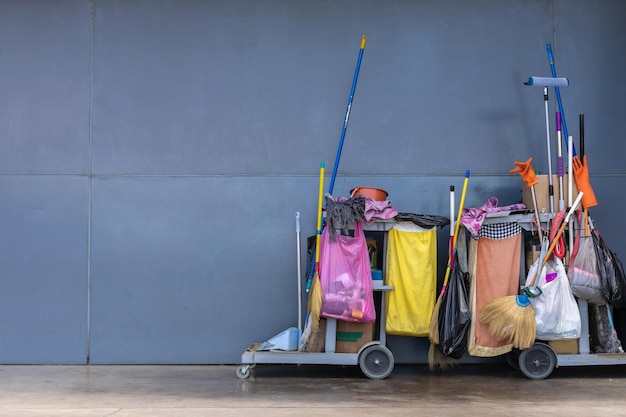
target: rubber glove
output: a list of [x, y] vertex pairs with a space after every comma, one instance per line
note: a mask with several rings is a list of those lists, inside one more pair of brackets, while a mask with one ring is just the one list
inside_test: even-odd
[[538, 179], [534, 170], [531, 163], [532, 161], [532, 157], [525, 162], [514, 161], [514, 163], [517, 167], [510, 170], [509, 173], [512, 174], [516, 172], [520, 173], [521, 177], [526, 183], [527, 189], [538, 183]]
[[587, 156], [584, 154], [582, 163], [577, 155], [572, 161], [572, 165], [574, 173], [574, 177], [579, 193], [580, 191], [584, 192], [581, 202], [584, 208], [589, 208], [598, 205], [598, 203], [590, 183], [588, 169]]

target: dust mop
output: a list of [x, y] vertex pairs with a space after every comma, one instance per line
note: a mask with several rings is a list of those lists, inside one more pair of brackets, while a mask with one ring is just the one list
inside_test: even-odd
[[[523, 84], [530, 86], [539, 86], [543, 87], [543, 92], [545, 115], [548, 167], [549, 195], [550, 213], [554, 214], [554, 189], [552, 177], [552, 162], [551, 151], [550, 128], [549, 121], [548, 98], [548, 87], [565, 87], [569, 85], [569, 80], [566, 78], [559, 78], [537, 77], [532, 76]], [[561, 163], [560, 167], [562, 172], [562, 158], [560, 154], [560, 136], [558, 136], [557, 142], [558, 144], [559, 156]], [[557, 119], [557, 126], [560, 127], [560, 119]], [[563, 195], [562, 182], [561, 183], [561, 196]], [[557, 129], [557, 136], [559, 131], [559, 127]]]
[[[562, 124], [564, 135], [566, 142], [566, 146], [568, 146], [568, 142], [569, 137], [567, 127], [562, 101], [560, 93], [560, 85], [554, 85], [557, 101], [558, 106], [561, 117]], [[558, 79], [555, 67], [555, 62], [552, 50], [551, 43], [546, 44], [546, 45], [549, 62], [553, 79]], [[576, 152], [574, 147], [572, 145], [573, 156], [576, 156]]]

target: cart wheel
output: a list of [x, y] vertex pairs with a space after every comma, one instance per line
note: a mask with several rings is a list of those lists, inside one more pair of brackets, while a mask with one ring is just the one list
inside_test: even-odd
[[509, 352], [505, 355], [505, 358], [507, 362], [510, 366], [516, 370], [520, 370], [519, 359], [520, 354], [520, 350], [513, 348], [513, 350]]
[[528, 378], [537, 380], [547, 378], [552, 373], [556, 366], [557, 360], [556, 354], [554, 352], [549, 346], [544, 343], [536, 343], [529, 348], [522, 351], [519, 356], [519, 366], [522, 373]]
[[249, 377], [250, 373], [250, 366], [248, 365], [242, 365], [236, 369], [236, 376], [240, 379], [245, 379]]
[[362, 351], [359, 357], [359, 365], [364, 375], [371, 379], [384, 379], [390, 375], [394, 367], [394, 359], [390, 350], [384, 346], [380, 345], [371, 345]]

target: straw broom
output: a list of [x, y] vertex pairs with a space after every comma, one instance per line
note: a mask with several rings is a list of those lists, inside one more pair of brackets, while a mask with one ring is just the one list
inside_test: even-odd
[[535, 342], [536, 330], [535, 309], [531, 304], [529, 298], [534, 298], [541, 295], [541, 290], [534, 294], [530, 289], [533, 285], [549, 259], [571, 216], [574, 212], [582, 199], [583, 192], [580, 192], [565, 218], [555, 237], [549, 247], [529, 287], [524, 288], [524, 294], [498, 298], [485, 305], [480, 312], [480, 321], [489, 326], [489, 333], [499, 341], [511, 341], [513, 347], [523, 350], [532, 346]]
[[317, 331], [319, 328], [319, 323], [322, 300], [322, 292], [319, 274], [320, 248], [320, 244], [322, 229], [322, 209], [323, 199], [324, 177], [325, 166], [323, 160], [320, 165], [319, 184], [318, 209], [317, 214], [317, 231], [316, 236], [315, 259], [314, 275], [312, 281], [310, 295], [308, 301], [308, 309], [310, 313], [310, 319], [313, 331]]
[[[447, 287], [454, 257], [454, 253], [460, 225], [460, 221], [464, 204], [470, 172], [466, 172], [456, 223], [451, 223], [450, 228], [451, 234], [449, 259], [445, 273], [443, 285], [432, 313], [429, 329], [429, 333], [430, 345], [428, 354], [429, 364], [429, 368], [432, 369], [437, 365], [443, 368], [447, 367], [447, 359], [436, 347], [439, 343], [439, 323], [438, 318], [444, 293]], [[451, 193], [450, 216], [451, 222], [454, 222], [454, 188], [452, 185], [450, 188]]]

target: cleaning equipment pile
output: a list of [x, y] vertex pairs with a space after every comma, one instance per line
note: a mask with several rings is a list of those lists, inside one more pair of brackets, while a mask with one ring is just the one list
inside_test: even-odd
[[[558, 366], [618, 363], [606, 354], [625, 354], [619, 337], [626, 337], [626, 274], [618, 255], [611, 249], [591, 219], [588, 211], [599, 203], [592, 187], [588, 156], [584, 154], [584, 115], [579, 115], [580, 155], [576, 154], [572, 136], [568, 132], [560, 89], [571, 86], [569, 78], [557, 77], [551, 44], [546, 45], [552, 77], [530, 76], [523, 85], [542, 88], [548, 173], [547, 178], [533, 168], [533, 155], [514, 162], [509, 174], [519, 174], [523, 185], [522, 200], [501, 206], [497, 197], [491, 195], [481, 207], [465, 207], [470, 171], [465, 172], [461, 197], [456, 210], [455, 185], [450, 185], [449, 217], [399, 211], [389, 198], [395, 194], [377, 186], [348, 186], [348, 196], [334, 190], [367, 36], [362, 37], [330, 183], [325, 193], [325, 165], [320, 163], [315, 236], [308, 237], [307, 312], [304, 330], [301, 325], [300, 218], [297, 212], [298, 266], [298, 328], [288, 329], [286, 344], [282, 334], [265, 343], [252, 345], [244, 354], [237, 375], [244, 379], [256, 362], [275, 363], [359, 365], [366, 376], [373, 379], [388, 378], [394, 367], [393, 353], [386, 347], [387, 333], [398, 337], [429, 338], [428, 362], [430, 371], [458, 364], [465, 355], [487, 358], [505, 355], [507, 362], [531, 379], [544, 379]], [[446, 268], [438, 262], [438, 231], [449, 225]], [[549, 89], [554, 91], [559, 109], [549, 116]], [[553, 161], [552, 147], [556, 147], [556, 161]], [[299, 351], [281, 356], [280, 351]], [[557, 168], [553, 179], [552, 162]]]

